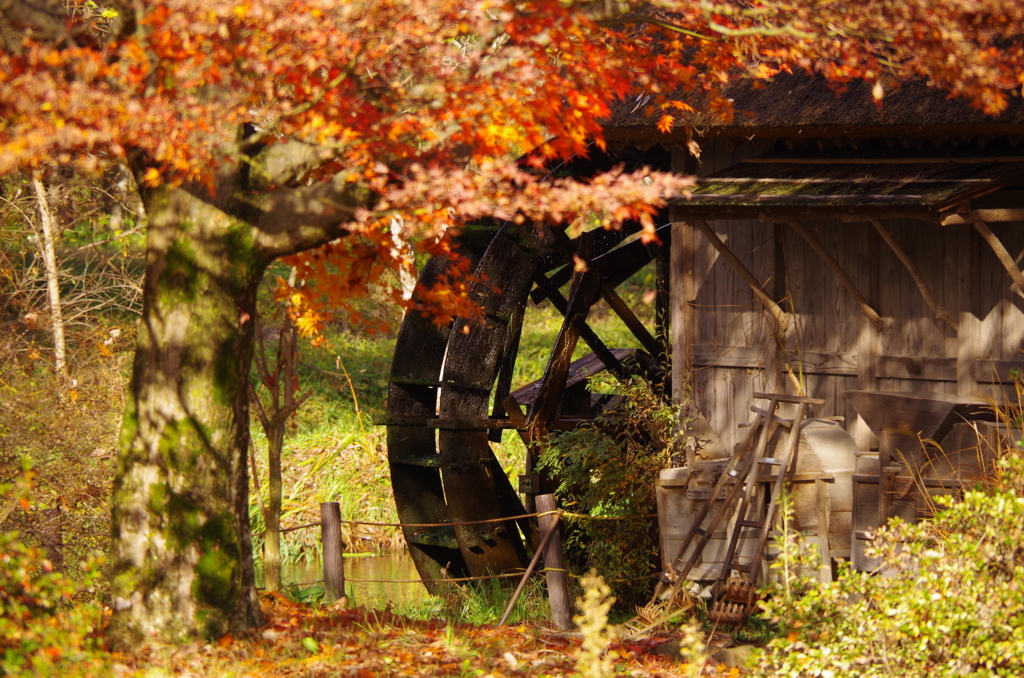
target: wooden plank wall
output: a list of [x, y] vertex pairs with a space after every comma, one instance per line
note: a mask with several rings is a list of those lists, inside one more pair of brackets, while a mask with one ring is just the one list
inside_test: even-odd
[[[795, 327], [789, 331], [785, 351], [778, 351], [765, 317], [745, 282], [677, 212], [673, 218], [673, 370], [678, 399], [684, 396], [683, 382], [689, 377], [694, 400], [729, 449], [743, 436], [739, 424], [749, 421], [752, 392], [778, 390], [794, 394], [795, 387], [780, 369], [786, 355], [795, 367], [804, 369], [805, 394], [827, 400], [816, 416], [845, 416], [847, 428], [863, 450], [878, 444], [845, 400], [844, 392], [851, 389], [1001, 394], [996, 371], [1005, 379], [1010, 362], [1024, 362], [1024, 297], [1011, 288], [1010, 278], [972, 226], [943, 227], [912, 219], [883, 221], [920, 270], [936, 298], [959, 322], [959, 332], [933, 316], [909, 273], [870, 223], [824, 218], [801, 220], [834, 256], [884, 321], [883, 331], [877, 332], [830, 270], [797, 233], [788, 228], [754, 220], [707, 220], [716, 233], [788, 312], [795, 310]], [[719, 140], [706, 148], [698, 174], [710, 174], [755, 153], [747, 143], [732, 147]], [[1024, 225], [990, 225], [1013, 255], [1024, 252]]]

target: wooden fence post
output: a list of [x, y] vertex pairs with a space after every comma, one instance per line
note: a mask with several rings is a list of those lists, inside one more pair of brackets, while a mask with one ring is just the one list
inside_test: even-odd
[[345, 595], [344, 556], [344, 545], [342, 535], [341, 513], [339, 502], [324, 502], [320, 504], [321, 517], [324, 583], [327, 601], [332, 602], [336, 601]]
[[[572, 628], [572, 620], [568, 589], [568, 583], [564, 557], [562, 552], [560, 531], [556, 530], [544, 549], [544, 562], [552, 621], [559, 630], [567, 630]], [[538, 513], [549, 513], [538, 517], [542, 534], [554, 526], [557, 519], [553, 512], [558, 508], [553, 493], [536, 496], [536, 505]]]

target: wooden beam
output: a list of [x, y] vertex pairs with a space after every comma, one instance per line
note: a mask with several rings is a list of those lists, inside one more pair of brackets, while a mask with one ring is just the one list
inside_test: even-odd
[[972, 375], [975, 381], [985, 383], [1010, 383], [1015, 380], [1010, 377], [1011, 370], [1017, 370], [1019, 374], [1024, 375], [1024, 360], [996, 360], [983, 358], [973, 360], [972, 367]]
[[784, 344], [784, 335], [790, 323], [789, 315], [779, 307], [777, 303], [765, 292], [762, 285], [745, 266], [721, 240], [712, 228], [705, 221], [697, 219], [693, 223], [701, 231], [710, 243], [750, 287], [754, 295], [763, 305], [766, 312], [775, 320], [776, 326], [774, 333], [781, 346]]
[[946, 309], [937, 301], [920, 271], [896, 240], [892, 232], [882, 225], [878, 219], [869, 217], [865, 219], [872, 224], [906, 268], [913, 279], [926, 303], [938, 319], [944, 320], [954, 331], [958, 331], [958, 323]]
[[[605, 369], [604, 364], [597, 355], [592, 353], [570, 363], [566, 381], [567, 389], [582, 383]], [[527, 407], [535, 401], [540, 390], [541, 380], [537, 380], [519, 388], [510, 394], [516, 403]], [[616, 348], [618, 349], [610, 349], [611, 354], [620, 362], [625, 361], [636, 353], [637, 349]], [[509, 416], [512, 417], [511, 410]]]
[[1014, 259], [999, 239], [987, 226], [984, 221], [976, 221], [973, 225], [993, 251], [1009, 275], [1013, 283], [1017, 285], [1019, 289], [1024, 290], [1024, 275], [1018, 267]]
[[727, 201], [725, 203], [744, 202], [768, 206], [779, 204], [785, 205], [807, 203], [811, 204], [832, 201], [847, 208], [875, 207], [881, 205], [887, 206], [909, 204], [927, 206], [930, 202], [934, 202], [941, 196], [916, 194], [800, 194], [726, 193], [716, 193], [694, 192], [690, 200], [700, 205], [703, 199]]
[[910, 356], [878, 356], [875, 361], [874, 368], [874, 375], [878, 378], [910, 379], [921, 380], [957, 382], [957, 358]]
[[1018, 168], [1009, 172], [1003, 171], [997, 176], [992, 177], [989, 183], [971, 189], [952, 196], [939, 205], [939, 209], [944, 212], [948, 210], [955, 210], [962, 206], [970, 206], [970, 201], [986, 196], [998, 190], [1002, 189], [1015, 183], [1020, 179], [1022, 171]]
[[[714, 346], [710, 344], [697, 344], [693, 349], [693, 368], [737, 368], [743, 370], [758, 370], [766, 368], [768, 364], [768, 357], [765, 353], [765, 348], [754, 346]], [[834, 353], [823, 351], [805, 351], [800, 352], [799, 360], [805, 374], [820, 374], [850, 377], [857, 374], [857, 353], [850, 351]], [[786, 371], [780, 367], [780, 372]]]
[[[940, 215], [923, 204], [891, 206], [884, 208], [877, 206], [861, 206], [820, 204], [792, 205], [748, 204], [741, 205], [692, 203], [684, 199], [677, 201], [673, 199], [672, 206], [678, 209], [680, 220], [703, 218], [710, 221], [736, 219], [758, 219], [764, 222], [778, 222], [801, 217], [816, 218], [825, 216], [848, 217], [856, 217], [867, 210], [873, 217], [885, 219], [914, 219], [939, 225]], [[853, 220], [865, 220], [861, 217]]]
[[[602, 239], [607, 231], [598, 231], [595, 240], [595, 248], [609, 247], [590, 261], [590, 267], [598, 269], [602, 272], [605, 282], [614, 287], [623, 282], [649, 263], [653, 257], [659, 254], [661, 247], [654, 243], [646, 244], [639, 240], [634, 240], [619, 247], [619, 241]], [[564, 265], [553, 273], [548, 279], [556, 290], [560, 288], [572, 278], [573, 268], [571, 260], [568, 265]], [[666, 243], [670, 241], [671, 224], [664, 224], [655, 230], [655, 234], [661, 242]], [[547, 288], [538, 287], [531, 292], [530, 298], [535, 304], [539, 304], [547, 298]]]
[[574, 351], [589, 310], [599, 294], [601, 278], [597, 271], [591, 269], [579, 272], [574, 277], [571, 291], [563, 322], [549, 358], [537, 397], [531, 406], [528, 417], [528, 427], [544, 426], [555, 417], [564, 395], [569, 368]]
[[944, 157], [901, 157], [879, 158], [852, 157], [846, 158], [781, 158], [763, 157], [746, 159], [741, 163], [760, 164], [855, 165], [930, 164], [971, 164], [1004, 163], [1024, 163], [1024, 156], [983, 156], [954, 158]]
[[[583, 322], [579, 328], [580, 337], [604, 365], [606, 369], [616, 376], [620, 380], [626, 380], [630, 375], [628, 371], [608, 347], [604, 343], [587, 323]], [[547, 289], [546, 296], [564, 317], [568, 312], [569, 302], [559, 290], [553, 286], [543, 274], [539, 274], [537, 279], [538, 285]]]
[[[519, 348], [525, 308], [525, 303], [514, 309], [508, 324], [499, 365], [499, 372], [495, 387], [493, 407], [491, 417], [496, 418], [503, 418], [506, 414], [504, 402], [511, 390], [515, 363]], [[502, 430], [496, 430], [488, 437], [493, 442], [501, 442]]]
[[600, 270], [606, 283], [613, 287], [617, 287], [660, 255], [671, 240], [672, 223], [666, 223], [654, 230], [659, 242], [644, 243], [640, 238], [594, 258], [590, 265]]
[[424, 427], [434, 429], [459, 430], [473, 430], [510, 429], [519, 427], [512, 418], [497, 418], [481, 417], [461, 418], [414, 415], [404, 415], [392, 414], [381, 418], [375, 418], [373, 424], [380, 426], [395, 426]]
[[[737, 184], [752, 183], [790, 185], [805, 185], [825, 184], [842, 185], [877, 184], [892, 181], [892, 178], [880, 178], [876, 176], [868, 176], [848, 179], [830, 178], [808, 178], [748, 177], [710, 177], [697, 179], [697, 186], [720, 183], [725, 184]], [[920, 178], [911, 176], [898, 178], [908, 183], [921, 184], [990, 184], [993, 179], [981, 178]]]
[[[700, 344], [693, 347], [693, 367], [724, 367], [744, 369], [762, 369], [767, 367], [769, 363], [766, 353], [767, 348], [744, 346], [729, 346]], [[803, 373], [843, 376], [853, 376], [857, 374], [857, 354], [853, 352], [828, 352], [802, 351], [798, 357]], [[786, 371], [780, 367], [780, 372]]]
[[601, 294], [607, 303], [623, 322], [644, 348], [653, 358], [658, 359], [663, 350], [661, 345], [633, 312], [631, 308], [624, 302], [611, 286], [601, 283]]
[[[868, 354], [868, 371], [862, 375], [873, 379], [914, 379], [928, 381], [957, 381], [957, 362], [956, 358], [924, 356], [873, 356]], [[745, 369], [766, 369], [768, 362], [763, 348], [758, 347], [700, 344], [693, 347], [693, 367], [698, 368], [711, 367]], [[806, 374], [841, 376], [861, 376], [860, 351], [842, 352], [803, 351], [800, 355], [801, 369]], [[1008, 381], [1009, 369], [1019, 368], [1024, 374], [1024, 361], [1000, 361], [977, 358], [974, 362], [974, 372], [980, 381], [992, 382], [997, 380]]]
[[801, 235], [808, 244], [823, 260], [836, 276], [847, 291], [854, 299], [861, 311], [878, 331], [882, 331], [884, 324], [882, 319], [867, 301], [839, 263], [810, 230], [797, 220], [790, 220], [785, 222], [787, 226]]
[[970, 211], [964, 214], [951, 214], [943, 216], [940, 223], [944, 226], [961, 225], [968, 225], [980, 222], [996, 223], [1001, 222], [1015, 222], [1024, 221], [1024, 209], [981, 209]]
[[[432, 417], [420, 417], [413, 415], [394, 414], [374, 420], [374, 426], [400, 426], [421, 429], [456, 431], [475, 431], [495, 429], [526, 430], [526, 416], [514, 398], [505, 398], [505, 406], [509, 413], [508, 419], [491, 419], [487, 417], [472, 419], [463, 419]], [[594, 422], [590, 417], [559, 417], [552, 420], [547, 428], [553, 431], [572, 429], [586, 422]], [[435, 457], [440, 461], [441, 455], [428, 453], [420, 456]], [[399, 464], [402, 459], [398, 458], [391, 461]]]

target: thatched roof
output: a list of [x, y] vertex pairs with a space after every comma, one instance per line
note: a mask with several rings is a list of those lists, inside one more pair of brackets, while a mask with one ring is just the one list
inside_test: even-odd
[[[881, 106], [876, 105], [869, 82], [853, 81], [840, 90], [820, 77], [803, 74], [780, 74], [768, 82], [737, 81], [727, 87], [726, 94], [733, 101], [736, 113], [734, 121], [726, 123], [696, 105], [697, 112], [677, 122], [678, 134], [688, 125], [698, 134], [711, 135], [820, 136], [839, 135], [861, 136], [934, 134], [937, 128], [949, 134], [1024, 134], [1024, 102], [1018, 94], [1011, 94], [1009, 107], [997, 118], [987, 115], [962, 98], [953, 98], [921, 81], [908, 82], [886, 91]], [[634, 138], [658, 135], [653, 119], [643, 114], [642, 97], [620, 104], [606, 127], [610, 138]]]

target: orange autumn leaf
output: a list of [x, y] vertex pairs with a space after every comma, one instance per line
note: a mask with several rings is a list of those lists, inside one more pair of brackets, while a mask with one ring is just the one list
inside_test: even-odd
[[145, 186], [152, 188], [158, 187], [162, 183], [162, 179], [160, 171], [157, 168], [151, 167], [144, 172], [142, 179]]
[[[304, 301], [322, 319], [397, 271], [413, 277], [414, 261], [442, 238], [446, 230], [481, 218], [563, 224], [592, 211], [612, 228], [644, 205], [659, 205], [686, 187], [657, 172], [648, 191], [643, 174], [580, 186], [572, 180], [529, 171], [606, 146], [604, 122], [616, 112], [645, 117], [661, 134], [675, 134], [695, 120], [731, 121], [735, 114], [726, 87], [739, 78], [769, 78], [784, 72], [812, 71], [840, 84], [859, 78], [873, 84], [879, 102], [884, 78], [926, 80], [992, 114], [1004, 109], [1022, 71], [1022, 52], [1005, 48], [1006, 37], [1024, 34], [1024, 15], [1003, 12], [998, 4], [864, 1], [855, 3], [822, 3], [812, 0], [757, 4], [757, 12], [708, 12], [706, 5], [678, 0], [658, 3], [653, 22], [597, 21], [577, 3], [552, 0], [482, 6], [469, 0], [351, 0], [342, 4], [316, 0], [155, 0], [144, 3], [138, 32], [108, 36], [77, 13], [69, 17], [75, 42], [38, 40], [31, 51], [0, 53], [0, 174], [55, 160], [95, 172], [130, 158], [144, 187], [187, 184], [212, 189], [219, 173], [248, 156], [238, 144], [240, 129], [260, 120], [259, 144], [298, 140], [317, 149], [319, 158], [300, 181], [325, 183], [349, 169], [345, 181], [381, 195], [381, 204], [345, 216], [347, 237], [291, 259], [317, 293]], [[445, 294], [437, 314], [448, 319], [472, 309], [454, 307]], [[502, 35], [501, 41], [466, 41], [471, 36]], [[520, 166], [510, 159], [536, 149]], [[409, 308], [417, 305], [398, 292], [396, 300]], [[473, 286], [450, 285], [460, 295]]]

